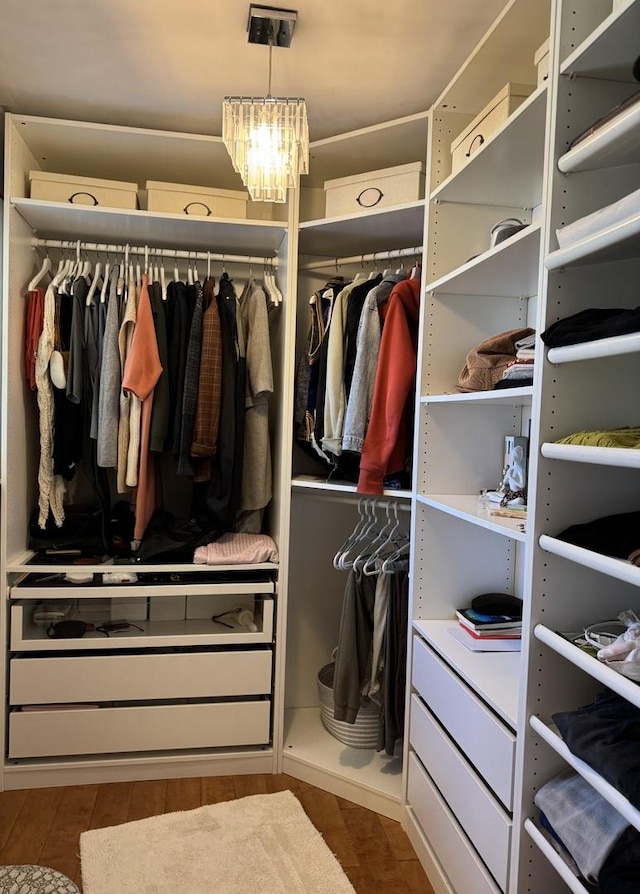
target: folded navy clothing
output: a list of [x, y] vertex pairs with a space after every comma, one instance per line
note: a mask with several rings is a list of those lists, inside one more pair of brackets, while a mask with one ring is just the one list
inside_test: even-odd
[[557, 538], [583, 548], [609, 556], [628, 560], [640, 564], [640, 512], [634, 511], [602, 517], [585, 523], [572, 525], [556, 535]]
[[636, 808], [640, 808], [640, 710], [625, 699], [611, 691], [605, 690], [598, 694], [595, 701], [574, 711], [560, 712], [553, 715], [553, 719], [564, 741], [572, 753], [590, 766], [627, 798]]
[[630, 826], [618, 840], [601, 869], [598, 878], [598, 894], [637, 894], [640, 887], [640, 834], [635, 828]]
[[640, 331], [640, 307], [632, 309], [616, 308], [612, 309], [596, 308], [590, 308], [552, 323], [540, 336], [543, 342], [549, 347], [561, 347]]

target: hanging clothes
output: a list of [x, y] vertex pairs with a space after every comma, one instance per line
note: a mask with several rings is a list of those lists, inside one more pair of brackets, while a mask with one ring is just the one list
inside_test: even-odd
[[343, 434], [343, 450], [361, 454], [364, 446], [364, 440], [371, 413], [382, 331], [382, 315], [390, 294], [396, 284], [406, 278], [406, 274], [388, 274], [367, 295], [361, 311], [356, 338], [356, 350], [351, 385], [348, 395]]
[[357, 489], [359, 493], [382, 494], [385, 475], [398, 473], [406, 476], [412, 448], [413, 399], [416, 372], [420, 289], [420, 280], [408, 279], [397, 284], [389, 297], [383, 329], [370, 418], [363, 448]]
[[[121, 387], [119, 397], [118, 444], [117, 469], [117, 493], [125, 493], [128, 489], [126, 478], [131, 431], [131, 403], [140, 401], [134, 394]], [[121, 381], [124, 376], [126, 361], [130, 348], [137, 316], [137, 301], [136, 284], [131, 271], [127, 289], [126, 299], [123, 316], [118, 336], [118, 341]], [[136, 464], [136, 478], [137, 476], [137, 462]]]
[[117, 450], [119, 403], [119, 398], [121, 383], [119, 347], [118, 341], [120, 320], [119, 301], [117, 290], [120, 268], [117, 264], [111, 270], [106, 305], [106, 313], [102, 343], [102, 351], [99, 382], [97, 440], [97, 464], [106, 468], [115, 468], [117, 464]]
[[45, 294], [42, 332], [39, 341], [36, 355], [35, 376], [39, 414], [40, 446], [40, 457], [38, 474], [39, 496], [39, 506], [38, 525], [44, 529], [50, 511], [56, 524], [61, 527], [64, 518], [63, 499], [65, 490], [63, 478], [54, 474], [53, 448], [54, 404], [53, 388], [49, 373], [49, 365], [54, 348], [56, 289], [54, 285], [50, 284]]
[[152, 282], [149, 287], [149, 292], [157, 344], [162, 372], [154, 390], [154, 395], [151, 419], [150, 438], [150, 450], [161, 453], [163, 451], [169, 427], [170, 399], [168, 347], [165, 304], [162, 299], [162, 290], [159, 282]]
[[267, 309], [267, 297], [262, 287], [251, 278], [246, 284], [238, 303], [238, 313], [243, 327], [246, 346], [246, 378], [244, 448], [242, 467], [242, 481], [239, 506], [241, 515], [235, 529], [248, 533], [259, 533], [262, 528], [262, 511], [272, 498], [272, 467], [269, 428], [269, 396], [274, 392], [274, 387], [268, 314]]
[[126, 364], [122, 387], [134, 393], [141, 400], [142, 410], [138, 488], [136, 498], [134, 540], [140, 540], [155, 508], [160, 504], [158, 473], [154, 454], [149, 450], [151, 416], [154, 388], [162, 373], [148, 288], [148, 277], [145, 273], [142, 280], [136, 323]]
[[29, 387], [32, 391], [36, 390], [35, 370], [36, 366], [36, 356], [38, 344], [43, 327], [45, 290], [39, 286], [27, 293], [27, 309], [25, 331], [25, 349], [24, 358], [26, 379]]
[[216, 452], [219, 427], [222, 384], [222, 338], [219, 309], [215, 296], [215, 280], [210, 277], [205, 280], [203, 294], [202, 346], [201, 351], [196, 415], [190, 452], [195, 482], [210, 481], [212, 472], [212, 459]]
[[180, 445], [177, 469], [177, 475], [193, 477], [193, 471], [190, 459], [193, 430], [196, 416], [202, 336], [203, 294], [202, 284], [198, 281], [188, 289], [195, 295], [194, 307], [189, 333], [186, 358], [182, 401]]
[[189, 337], [191, 314], [186, 285], [179, 280], [168, 284], [167, 294], [168, 314], [167, 326], [168, 332], [170, 399], [168, 446], [176, 459], [179, 457], [182, 420], [182, 404], [184, 388], [184, 378]]

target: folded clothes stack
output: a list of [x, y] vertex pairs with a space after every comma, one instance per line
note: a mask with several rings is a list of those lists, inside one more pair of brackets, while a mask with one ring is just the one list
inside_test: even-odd
[[494, 389], [509, 387], [524, 387], [533, 383], [535, 352], [535, 332], [515, 341], [516, 354], [514, 360], [508, 363], [502, 374], [501, 380], [494, 385]]

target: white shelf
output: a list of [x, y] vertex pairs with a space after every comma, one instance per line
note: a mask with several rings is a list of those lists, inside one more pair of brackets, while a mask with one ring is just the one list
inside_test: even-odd
[[630, 333], [628, 334], [590, 341], [564, 347], [557, 347], [548, 349], [547, 358], [550, 363], [557, 364], [617, 356], [640, 352], [640, 333]]
[[88, 573], [103, 573], [118, 570], [127, 570], [139, 573], [181, 573], [211, 573], [217, 571], [223, 573], [239, 571], [253, 571], [268, 570], [277, 571], [280, 566], [276, 563], [252, 563], [232, 565], [211, 565], [187, 563], [137, 563], [133, 560], [129, 563], [113, 563], [108, 561], [91, 565], [67, 563], [51, 562], [34, 563], [32, 560], [35, 554], [31, 551], [26, 551], [22, 555], [10, 557], [7, 561], [6, 573], [61, 573], [82, 571]]
[[283, 757], [283, 772], [305, 780], [335, 794], [398, 820], [402, 814], [402, 762], [400, 757], [391, 758], [372, 749], [357, 749], [345, 745], [331, 735], [322, 724], [319, 707], [289, 709], [285, 711], [285, 727]]
[[632, 825], [640, 832], [640, 812], [615, 788], [583, 761], [573, 755], [560, 736], [537, 717], [531, 716], [529, 721], [533, 730], [541, 736], [554, 751], [578, 773]]
[[532, 402], [532, 386], [494, 391], [485, 391], [469, 393], [460, 393], [425, 395], [420, 398], [420, 402], [425, 405], [442, 404], [480, 404], [499, 405], [530, 406]]
[[634, 104], [563, 155], [558, 161], [558, 169], [565, 174], [582, 171], [640, 163], [640, 101], [636, 101]]
[[484, 653], [472, 652], [450, 634], [449, 630], [456, 627], [456, 623], [450, 620], [419, 620], [413, 622], [413, 628], [512, 729], [517, 728], [521, 656], [519, 652]]
[[632, 448], [615, 448], [549, 443], [542, 443], [541, 452], [545, 458], [581, 463], [631, 468], [640, 468], [640, 449]]
[[561, 74], [579, 75], [620, 81], [633, 82], [632, 67], [638, 56], [638, 35], [640, 31], [640, 4], [635, 2], [612, 13], [561, 63], [560, 70]]
[[[357, 485], [347, 482], [329, 480], [309, 475], [299, 475], [292, 479], [292, 489], [297, 490], [312, 490], [350, 494], [356, 495], [362, 498], [371, 495], [361, 494], [357, 494]], [[392, 497], [401, 500], [409, 500], [412, 492], [404, 490], [385, 489], [382, 494], [387, 497]]]
[[597, 263], [601, 263], [637, 257], [640, 250], [640, 211], [613, 225], [605, 228], [588, 237], [556, 250], [547, 255], [544, 265], [550, 270], [556, 270], [568, 267]]
[[573, 873], [551, 844], [547, 840], [540, 830], [534, 824], [531, 819], [527, 818], [524, 823], [524, 827], [532, 840], [569, 888], [575, 894], [588, 894], [587, 890]]
[[[72, 651], [92, 651], [168, 647], [216, 645], [241, 645], [271, 642], [273, 629], [273, 599], [266, 599], [256, 604], [256, 624], [259, 628], [256, 633], [240, 627], [232, 630], [225, 626], [207, 619], [176, 620], [170, 621], [131, 621], [143, 631], [134, 628], [106, 635], [99, 632], [87, 632], [82, 638], [52, 639], [47, 637], [46, 628], [34, 625], [24, 606], [15, 603], [11, 608], [11, 650], [15, 652]], [[83, 618], [98, 626], [111, 618], [100, 619], [91, 614], [85, 614]]]
[[540, 226], [530, 225], [509, 239], [490, 249], [449, 273], [426, 285], [427, 293], [460, 295], [504, 297], [528, 297], [537, 294], [538, 288], [540, 244]]
[[541, 549], [585, 567], [636, 586], [640, 586], [640, 568], [630, 562], [594, 552], [556, 538], [542, 534], [539, 539]]
[[564, 637], [539, 623], [534, 629], [535, 637], [580, 669], [639, 708], [640, 708], [640, 686], [609, 667], [579, 648]]
[[414, 202], [377, 210], [365, 211], [355, 214], [304, 222], [299, 226], [299, 249], [302, 254], [335, 258], [421, 245], [423, 237], [425, 202], [421, 200]]
[[63, 581], [52, 583], [35, 583], [10, 587], [9, 599], [51, 601], [59, 599], [141, 599], [149, 597], [155, 599], [174, 596], [203, 595], [209, 596], [222, 595], [250, 595], [275, 593], [275, 583], [270, 581], [236, 582], [229, 580], [220, 583], [213, 580], [207, 582], [175, 583], [162, 584], [154, 582], [141, 581], [136, 585], [114, 584], [77, 585]]
[[526, 533], [518, 530], [518, 524], [526, 523], [526, 519], [515, 519], [495, 517], [491, 517], [483, 510], [478, 510], [478, 495], [445, 495], [439, 494], [424, 495], [418, 494], [416, 498], [418, 502], [434, 508], [499, 534], [522, 542], [526, 541]]
[[285, 223], [257, 220], [211, 218], [143, 211], [91, 207], [13, 197], [11, 204], [31, 228], [36, 236], [43, 238], [76, 240], [81, 233], [83, 240], [103, 243], [145, 245], [155, 248], [176, 248], [234, 254], [250, 254], [254, 256], [274, 256], [288, 231]]
[[354, 175], [424, 160], [428, 129], [428, 112], [421, 112], [387, 122], [316, 141], [310, 143], [310, 173], [301, 180], [301, 188], [310, 187], [323, 188], [326, 180]]
[[472, 159], [460, 170], [449, 176], [431, 195], [431, 200], [458, 202], [488, 205], [532, 208], [541, 203], [543, 171], [546, 103], [547, 90], [545, 85], [533, 93], [507, 120], [503, 126], [474, 154]]

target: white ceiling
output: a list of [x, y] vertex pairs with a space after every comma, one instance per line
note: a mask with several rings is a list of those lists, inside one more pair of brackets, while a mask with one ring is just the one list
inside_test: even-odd
[[[246, 27], [250, 0], [2, 0], [0, 7], [0, 107], [19, 113], [208, 134], [221, 134], [221, 98], [227, 94], [263, 95], [267, 92], [268, 48], [247, 43]], [[504, 5], [507, 0], [298, 0], [286, 6], [299, 11], [291, 49], [273, 48], [273, 95], [301, 95], [307, 100], [312, 140], [428, 109]]]

